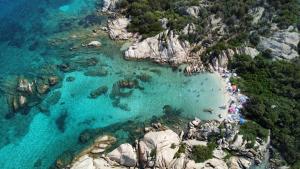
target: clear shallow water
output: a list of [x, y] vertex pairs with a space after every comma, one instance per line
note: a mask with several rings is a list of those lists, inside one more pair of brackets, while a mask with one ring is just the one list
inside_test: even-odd
[[[0, 134], [0, 166], [4, 169], [15, 169], [48, 168], [65, 150], [74, 151], [83, 147], [78, 142], [78, 136], [84, 129], [93, 129], [120, 124], [128, 120], [143, 121], [149, 119], [153, 116], [161, 116], [163, 106], [167, 105], [184, 110], [182, 116], [192, 118], [196, 116], [202, 119], [209, 119], [216, 118], [217, 114], [209, 114], [202, 111], [206, 108], [213, 108], [219, 111], [218, 107], [223, 104], [225, 98], [223, 86], [218, 76], [211, 74], [202, 74], [188, 78], [178, 71], [174, 71], [170, 68], [160, 66], [145, 62], [124, 61], [120, 51], [121, 45], [113, 42], [102, 34], [93, 35], [92, 30], [96, 26], [88, 27], [77, 23], [95, 10], [95, 0], [54, 1], [50, 3], [42, 2], [38, 3], [32, 0], [25, 2], [19, 1], [11, 7], [12, 11], [8, 11], [6, 15], [16, 15], [12, 24], [5, 19], [2, 22], [1, 32], [10, 34], [5, 38], [0, 39], [0, 67], [1, 79], [6, 79], [12, 76], [19, 75], [36, 76], [44, 65], [55, 65], [64, 62], [74, 62], [88, 58], [96, 58], [99, 62], [95, 67], [81, 68], [69, 73], [61, 73], [62, 81], [60, 85], [47, 94], [44, 102], [58, 92], [62, 94], [56, 104], [48, 105], [49, 113], [42, 113], [38, 106], [32, 107], [28, 115], [17, 114], [14, 118], [8, 120], [4, 118], [7, 108], [5, 102], [6, 93], [1, 91]], [[151, 76], [150, 82], [138, 82], [144, 89], [134, 89], [131, 96], [120, 99], [120, 103], [128, 106], [128, 111], [113, 106], [110, 96], [114, 82], [124, 79], [136, 79], [136, 75], [145, 74]], [[107, 94], [94, 99], [88, 97], [91, 91], [104, 85], [109, 88]], [[108, 75], [101, 77], [84, 76], [84, 72], [91, 70], [98, 70], [103, 68], [108, 71]], [[87, 43], [92, 40], [99, 40], [102, 44], [101, 49], [88, 49], [81, 47], [81, 43]], [[59, 130], [56, 121], [63, 113], [67, 113], [64, 122], [64, 131]], [[69, 82], [65, 79], [70, 76], [74, 77], [75, 81]], [[13, 10], [21, 10], [24, 15], [16, 14]], [[78, 47], [78, 50], [71, 51], [69, 47]], [[20, 32], [14, 33], [9, 30], [15, 30]], [[0, 8], [5, 8], [2, 3]], [[125, 133], [114, 133], [120, 135]]]

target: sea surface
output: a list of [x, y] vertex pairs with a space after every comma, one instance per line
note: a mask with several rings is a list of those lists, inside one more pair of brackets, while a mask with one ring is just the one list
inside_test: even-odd
[[[168, 105], [182, 112], [177, 115], [185, 119], [197, 117], [204, 120], [218, 118], [218, 113], [223, 113], [218, 107], [224, 104], [226, 100], [224, 85], [219, 76], [215, 74], [204, 73], [192, 76], [185, 76], [181, 70], [159, 65], [146, 61], [125, 61], [122, 56], [123, 49], [129, 44], [125, 42], [112, 42], [105, 33], [98, 31], [106, 22], [107, 16], [95, 15], [95, 11], [101, 7], [101, 1], [91, 0], [0, 0], [0, 121], [0, 169], [46, 169], [54, 164], [55, 160], [67, 152], [75, 152], [86, 146], [78, 141], [81, 132], [90, 129], [109, 129], [117, 138], [125, 140], [129, 138], [130, 131], [126, 131], [126, 126], [156, 118], [164, 117], [163, 108]], [[14, 112], [12, 117], [6, 117], [12, 111], [6, 99], [13, 94], [11, 89], [17, 78], [21, 77], [35, 79], [43, 76], [50, 72], [60, 77], [60, 82], [34, 104], [28, 105], [23, 112]], [[139, 83], [137, 88], [123, 90], [129, 95], [122, 97], [113, 97], [114, 86], [122, 79], [133, 79]], [[108, 86], [108, 92], [94, 99], [90, 97], [90, 92], [102, 86]], [[94, 40], [102, 42], [101, 48], [88, 48], [84, 45]], [[61, 71], [57, 65], [69, 64], [78, 65], [69, 71]], [[209, 108], [215, 109], [215, 113], [211, 114], [202, 110]], [[96, 64], [88, 65], [85, 60], [97, 60]], [[96, 75], [92, 73], [101, 72]]]

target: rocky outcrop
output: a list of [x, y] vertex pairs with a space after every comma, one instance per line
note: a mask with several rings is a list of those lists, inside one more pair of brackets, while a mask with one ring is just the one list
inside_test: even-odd
[[138, 42], [129, 47], [129, 48], [125, 53], [125, 58], [128, 59], [149, 59], [159, 63], [165, 63], [178, 64], [187, 62], [190, 50], [190, 45], [187, 41], [183, 41], [179, 40], [179, 36], [173, 33], [175, 32], [171, 31], [166, 31], [162, 33], [161, 33], [156, 36], [148, 38], [140, 42]]
[[88, 148], [82, 151], [73, 161], [70, 168], [73, 169], [107, 169], [115, 167], [113, 168], [127, 168], [125, 167], [117, 167], [119, 166], [118, 164], [114, 162], [109, 160], [110, 159], [103, 157], [102, 159], [100, 156], [96, 156], [94, 155], [99, 155], [104, 153], [104, 151], [112, 145], [117, 140], [113, 137], [108, 135], [104, 135], [99, 137], [95, 139], [94, 144], [92, 145]]
[[134, 35], [126, 30], [128, 29], [126, 29], [130, 21], [126, 18], [125, 17], [121, 17], [113, 20], [109, 20], [107, 25], [108, 29], [108, 33], [111, 39], [118, 40], [125, 40], [129, 39]]
[[189, 24], [187, 24], [182, 31], [183, 34], [185, 35], [194, 34], [196, 32], [196, 28], [195, 24], [191, 23]]
[[272, 36], [268, 37], [262, 37], [260, 38], [260, 42], [258, 45], [258, 49], [261, 51], [266, 51], [266, 50], [270, 51], [271, 56], [276, 59], [292, 59], [300, 55], [298, 54], [297, 50], [297, 46], [300, 40], [300, 35], [297, 31], [293, 32], [288, 30], [282, 30], [284, 31], [279, 31], [275, 32]]
[[198, 6], [190, 6], [192, 7], [188, 7], [186, 10], [186, 12], [187, 14], [196, 18], [198, 18], [200, 10], [200, 7]]
[[139, 156], [142, 168], [143, 167], [149, 167], [168, 168], [174, 156], [178, 149], [178, 147], [180, 140], [178, 135], [171, 130], [166, 130], [164, 131], [154, 132], [150, 132], [145, 135], [143, 139], [139, 142]]
[[136, 152], [132, 146], [130, 144], [126, 143], [121, 145], [116, 149], [109, 153], [108, 153], [107, 157], [111, 160], [115, 161], [124, 166], [131, 167], [132, 167], [136, 166], [137, 162], [137, 157]]
[[258, 8], [254, 8], [250, 10], [249, 14], [253, 17], [252, 24], [257, 24], [259, 22], [263, 15], [265, 10], [265, 8], [261, 7], [256, 7]]
[[[259, 54], [259, 51], [254, 48], [248, 47], [241, 47], [239, 48], [231, 49], [227, 49], [222, 51], [217, 55], [216, 55], [213, 53], [211, 54], [212, 56], [211, 64], [214, 70], [218, 70], [218, 68], [226, 68], [230, 59], [232, 59], [234, 55], [239, 55], [243, 54], [251, 56], [253, 58]], [[214, 55], [216, 56], [213, 56]]]
[[[255, 148], [248, 148], [245, 146], [248, 142], [243, 139], [243, 135], [238, 134], [239, 129], [237, 124], [226, 121], [206, 121], [204, 122], [196, 118], [188, 124], [188, 130], [183, 137], [179, 137], [176, 133], [169, 129], [159, 123], [153, 123], [152, 126], [147, 128], [148, 131], [140, 141], [136, 140], [135, 148], [131, 145], [127, 143], [121, 145], [106, 155], [102, 153], [109, 145], [115, 141], [112, 137], [106, 136], [100, 137], [96, 140], [94, 145], [73, 162], [72, 169], [86, 169], [134, 167], [145, 168], [183, 169], [247, 169], [254, 164], [259, 164], [263, 157], [267, 149], [269, 142], [269, 138], [266, 142], [258, 138], [256, 139]], [[208, 137], [218, 135], [222, 137], [217, 141], [217, 146], [212, 153], [213, 158], [207, 160], [201, 163], [196, 163], [191, 158], [192, 151], [194, 146], [208, 146]], [[104, 147], [99, 151], [93, 152], [93, 150], [98, 150], [99, 147]], [[190, 134], [190, 130], [194, 130], [191, 136]], [[195, 139], [189, 139], [186, 137], [192, 137]], [[227, 160], [228, 155], [232, 156]], [[222, 131], [222, 136], [220, 135]]]
[[111, 12], [116, 8], [116, 4], [117, 4], [119, 0], [103, 0], [102, 12]]

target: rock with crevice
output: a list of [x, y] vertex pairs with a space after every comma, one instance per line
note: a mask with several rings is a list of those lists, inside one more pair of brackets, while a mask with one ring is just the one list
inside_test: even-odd
[[187, 62], [188, 60], [190, 50], [190, 46], [189, 42], [185, 41], [179, 40], [179, 36], [177, 35], [172, 31], [165, 31], [153, 37], [148, 38], [136, 43], [135, 43], [131, 46], [129, 48], [125, 53], [125, 58], [128, 59], [149, 59], [159, 63], [164, 63], [179, 64]]
[[[165, 131], [151, 132], [147, 133], [144, 137], [139, 143], [139, 156], [141, 164], [140, 163], [141, 167], [153, 167], [155, 166], [161, 168], [168, 168], [175, 154], [178, 150], [178, 146], [180, 142], [179, 136], [174, 132], [171, 130], [166, 130]], [[174, 144], [175, 148], [173, 146]]]
[[108, 27], [108, 33], [111, 39], [118, 40], [126, 40], [132, 38], [133, 34], [132, 33], [127, 31], [127, 29], [126, 29], [130, 22], [129, 19], [128, 19], [124, 17], [122, 17], [112, 20], [108, 20], [107, 29]]
[[136, 152], [132, 146], [132, 145], [129, 144], [128, 143], [120, 145], [118, 148], [117, 148], [111, 152], [107, 154], [107, 157], [111, 160], [115, 161], [124, 166], [131, 167], [132, 167], [136, 166], [137, 162], [137, 156]]

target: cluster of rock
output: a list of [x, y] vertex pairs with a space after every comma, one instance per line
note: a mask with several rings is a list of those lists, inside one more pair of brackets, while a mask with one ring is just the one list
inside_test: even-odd
[[7, 114], [7, 118], [13, 117], [15, 113], [20, 111], [24, 114], [27, 114], [30, 107], [39, 103], [41, 100], [40, 98], [50, 90], [50, 88], [55, 86], [60, 80], [58, 76], [54, 75], [46, 75], [41, 77], [32, 79], [28, 78], [22, 77], [13, 78], [2, 83], [1, 87], [5, 93], [6, 91], [8, 105], [11, 111]]
[[167, 31], [161, 33], [153, 37], [147, 38], [130, 46], [126, 52], [125, 50], [125, 58], [128, 59], [147, 59], [160, 63], [166, 63], [175, 64], [175, 65], [188, 62], [189, 58], [190, 46], [190, 44], [186, 41], [179, 40], [179, 36], [174, 33], [173, 31]]
[[[83, 169], [122, 168], [134, 167], [147, 168], [185, 169], [243, 169], [248, 168], [254, 164], [259, 164], [263, 158], [268, 148], [269, 141], [264, 141], [257, 137], [254, 148], [246, 148], [247, 141], [243, 139], [243, 136], [239, 134], [239, 126], [235, 123], [213, 121], [202, 122], [201, 120], [196, 118], [196, 119], [190, 122], [185, 133], [182, 131], [179, 135], [161, 124], [154, 124], [150, 127], [145, 128], [146, 133], [142, 139], [136, 140], [134, 146], [128, 143], [122, 144], [120, 146], [109, 153], [104, 153], [106, 148], [110, 146], [115, 140], [114, 138], [107, 136], [99, 137], [95, 142], [88, 150], [83, 151], [70, 165], [71, 169]], [[205, 161], [201, 163], [197, 163], [191, 159], [192, 148], [199, 145], [206, 146], [210, 136], [215, 136], [219, 136], [217, 142], [217, 146], [213, 152], [213, 158]], [[179, 151], [179, 147], [184, 144], [184, 151]], [[232, 152], [229, 158], [228, 152]]]

